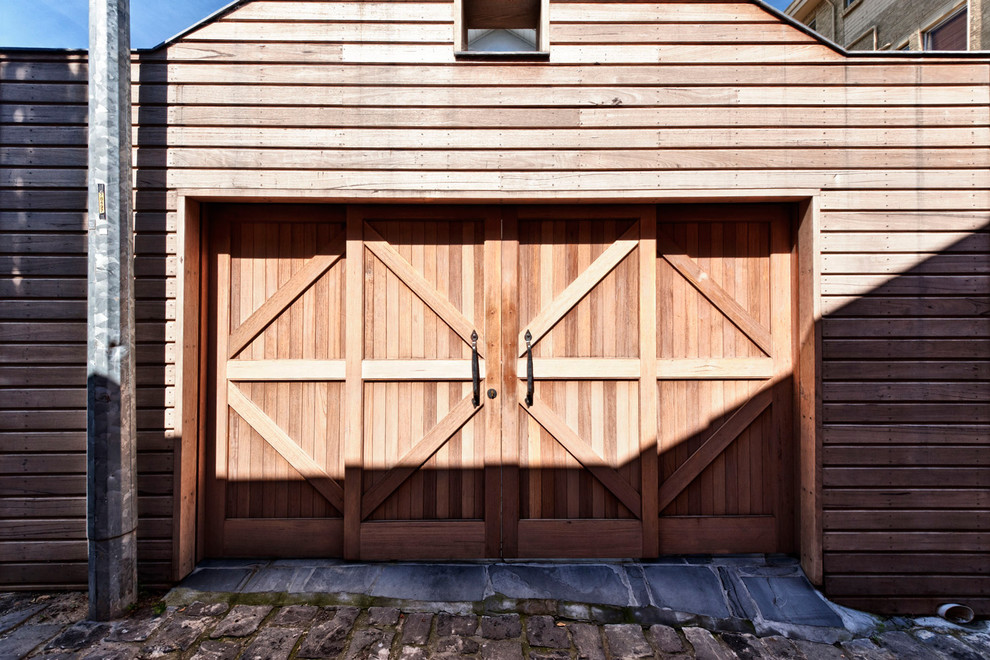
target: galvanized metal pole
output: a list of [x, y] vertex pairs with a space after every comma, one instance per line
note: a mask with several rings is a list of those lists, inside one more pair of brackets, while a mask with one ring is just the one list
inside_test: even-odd
[[90, 0], [89, 101], [88, 246], [87, 498], [89, 566], [89, 616], [102, 621], [120, 615], [136, 600], [137, 580], [136, 526], [137, 522], [133, 254], [129, 0]]

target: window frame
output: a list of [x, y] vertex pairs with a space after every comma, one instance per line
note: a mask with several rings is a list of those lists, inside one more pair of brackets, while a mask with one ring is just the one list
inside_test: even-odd
[[966, 15], [966, 26], [964, 30], [965, 38], [965, 48], [960, 51], [941, 51], [944, 52], [961, 52], [970, 50], [970, 25], [969, 2], [967, 1], [958, 4], [935, 20], [928, 23], [927, 27], [920, 30], [921, 46], [921, 50], [925, 52], [939, 52], [929, 48], [929, 45], [932, 33], [936, 31], [965, 11]]
[[526, 60], [549, 60], [549, 0], [539, 0], [539, 15], [536, 27], [536, 49], [521, 51], [496, 51], [468, 50], [468, 28], [464, 19], [465, 2], [473, 1], [490, 2], [498, 2], [498, 0], [454, 0], [454, 41], [455, 59], [503, 59]]

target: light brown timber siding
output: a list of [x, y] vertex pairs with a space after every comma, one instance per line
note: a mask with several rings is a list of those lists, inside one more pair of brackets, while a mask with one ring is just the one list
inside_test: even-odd
[[[134, 68], [135, 94], [139, 348], [142, 368], [142, 569], [148, 580], [166, 580], [171, 556], [171, 383], [174, 355], [176, 190], [283, 189], [324, 198], [598, 198], [645, 197], [658, 190], [738, 190], [741, 197], [763, 188], [821, 190], [824, 417], [824, 560], [826, 592], [841, 602], [878, 611], [928, 612], [949, 597], [989, 614], [990, 422], [990, 60], [843, 57], [748, 2], [584, 3], [551, 2], [551, 62], [457, 62], [453, 55], [452, 2], [290, 2], [257, 0], [191, 33], [164, 50], [142, 53]], [[23, 537], [70, 563], [58, 568], [16, 554], [18, 544], [0, 541], [0, 559], [12, 584], [30, 586], [46, 575], [66, 586], [84, 580], [84, 338], [85, 70], [78, 57], [7, 53], [2, 56], [0, 215], [3, 263], [24, 279], [2, 275], [0, 335], [4, 380], [0, 517], [23, 528]], [[43, 390], [35, 405], [5, 397], [26, 387]], [[76, 398], [52, 405], [51, 390]], [[68, 476], [33, 478], [31, 470]]]

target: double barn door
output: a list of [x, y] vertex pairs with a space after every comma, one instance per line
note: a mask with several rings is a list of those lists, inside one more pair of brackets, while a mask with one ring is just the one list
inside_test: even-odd
[[792, 545], [789, 453], [791, 389], [790, 241], [786, 208], [767, 205], [747, 207], [581, 206], [414, 206], [218, 205], [210, 208], [212, 437], [207, 444], [208, 494], [203, 532], [209, 556], [338, 556], [367, 559], [518, 557], [650, 557], [660, 553], [789, 551]]

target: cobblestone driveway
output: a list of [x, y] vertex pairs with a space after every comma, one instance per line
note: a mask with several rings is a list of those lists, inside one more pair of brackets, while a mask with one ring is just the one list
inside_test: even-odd
[[972, 660], [990, 659], [990, 635], [980, 629], [945, 632], [915, 626], [830, 645], [773, 636], [760, 638], [745, 632], [712, 632], [699, 627], [675, 627], [565, 618], [554, 612], [552, 605], [528, 604], [523, 612], [481, 615], [406, 611], [393, 607], [322, 606], [301, 604], [283, 606], [194, 602], [181, 608], [149, 603], [125, 618], [109, 623], [87, 622], [85, 593], [27, 594], [0, 593], [0, 658], [75, 658], [114, 659], [137, 658], [255, 659], [306, 658], [388, 659], [465, 658], [556, 660], [568, 658], [603, 659], [673, 658], [726, 659], [887, 659], [900, 658]]

